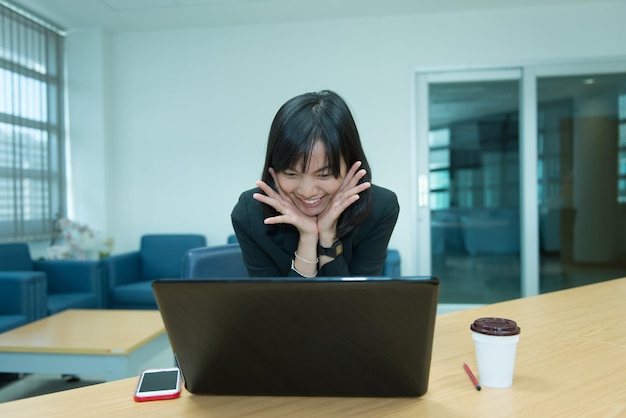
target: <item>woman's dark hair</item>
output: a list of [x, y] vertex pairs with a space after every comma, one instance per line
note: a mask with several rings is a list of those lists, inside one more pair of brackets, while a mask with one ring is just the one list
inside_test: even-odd
[[[325, 90], [318, 92], [306, 93], [295, 97], [286, 102], [278, 111], [271, 125], [267, 146], [265, 164], [262, 175], [262, 181], [275, 187], [268, 168], [272, 167], [277, 173], [294, 167], [302, 162], [306, 171], [315, 144], [320, 141], [324, 144], [328, 166], [335, 179], [340, 176], [341, 160], [342, 156], [348, 169], [357, 161], [362, 161], [361, 168], [366, 169], [366, 174], [359, 182], [371, 181], [371, 170], [362, 147], [358, 130], [347, 104], [339, 95], [332, 91]], [[360, 199], [343, 212], [338, 222], [337, 237], [340, 238], [349, 232], [370, 213], [372, 204], [370, 188], [360, 194]], [[266, 216], [275, 216], [270, 207], [265, 204]]]

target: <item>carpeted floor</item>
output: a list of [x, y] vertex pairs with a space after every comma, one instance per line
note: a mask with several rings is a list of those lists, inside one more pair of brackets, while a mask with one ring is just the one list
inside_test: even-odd
[[19, 399], [76, 388], [100, 383], [102, 382], [97, 380], [77, 378], [73, 376], [49, 375], [32, 374], [22, 375], [3, 373], [0, 376], [0, 402], [6, 402]]

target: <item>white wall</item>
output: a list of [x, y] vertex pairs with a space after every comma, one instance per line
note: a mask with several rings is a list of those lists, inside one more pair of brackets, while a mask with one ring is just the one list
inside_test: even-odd
[[[115, 34], [99, 37], [90, 30], [72, 32], [68, 38], [69, 78], [103, 83], [89, 88], [70, 82], [70, 107], [82, 116], [72, 115], [71, 130], [75, 214], [104, 229], [116, 239], [115, 253], [137, 248], [141, 234], [157, 232], [198, 232], [206, 235], [210, 244], [221, 244], [232, 231], [229, 214], [241, 191], [252, 187], [260, 175], [269, 125], [278, 107], [290, 97], [310, 90], [333, 89], [342, 94], [352, 107], [373, 172], [373, 181], [397, 192], [402, 210], [390, 246], [399, 249], [404, 260], [411, 258], [411, 174], [412, 80], [415, 69], [504, 65], [550, 60], [626, 56], [626, 3], [608, 3], [473, 13], [433, 14], [396, 17]], [[412, 262], [404, 262], [403, 274], [414, 274]], [[89, 182], [91, 192], [80, 186]]]
[[106, 181], [107, 173], [104, 147], [108, 140], [106, 133], [105, 114], [106, 93], [105, 72], [108, 65], [106, 61], [106, 35], [98, 29], [82, 30], [80, 36], [68, 36], [65, 49], [70, 52], [67, 58], [67, 65], [71, 74], [67, 81], [69, 96], [67, 107], [67, 117], [69, 125], [70, 138], [67, 151], [70, 160], [67, 164], [68, 179], [68, 216], [101, 231], [106, 230]]

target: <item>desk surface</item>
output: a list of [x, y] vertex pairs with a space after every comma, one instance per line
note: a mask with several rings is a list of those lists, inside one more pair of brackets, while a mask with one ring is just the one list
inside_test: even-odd
[[159, 312], [155, 310], [67, 310], [1, 334], [0, 335], [0, 352], [23, 352], [46, 353], [127, 355], [165, 332], [163, 323]]
[[[353, 398], [267, 397], [196, 396], [186, 392], [177, 400], [136, 403], [131, 398], [137, 379], [133, 378], [47, 395], [0, 404], [0, 416], [16, 416], [21, 413], [30, 416], [133, 416], [168, 417], [177, 416], [194, 417], [270, 416], [275, 417], [342, 416], [378, 417], [385, 416], [577, 416], [586, 415], [613, 417], [626, 416], [626, 284], [626, 278], [442, 315], [437, 318], [429, 391], [421, 398]], [[516, 320], [521, 328], [513, 387], [505, 389], [484, 388], [479, 392], [473, 387], [462, 366], [465, 361], [477, 370], [469, 325], [475, 318], [484, 316], [501, 316]]]

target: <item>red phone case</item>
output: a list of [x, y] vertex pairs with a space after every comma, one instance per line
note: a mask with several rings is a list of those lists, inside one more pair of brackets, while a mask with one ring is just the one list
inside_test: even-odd
[[180, 397], [181, 391], [179, 390], [178, 392], [171, 394], [167, 395], [151, 396], [137, 396], [135, 393], [134, 399], [135, 401], [140, 402], [158, 400], [174, 399]]
[[[137, 402], [143, 402], [148, 401], [161, 400], [174, 399], [180, 397], [181, 391], [182, 391], [180, 379], [180, 371], [179, 374], [178, 391], [173, 393], [160, 395], [138, 396], [138, 391], [142, 381], [142, 375], [138, 381], [137, 386], [135, 390], [134, 399]], [[141, 374], [143, 375], [146, 371]]]

